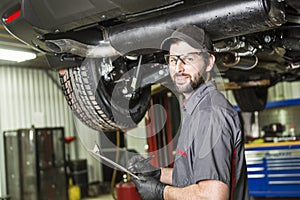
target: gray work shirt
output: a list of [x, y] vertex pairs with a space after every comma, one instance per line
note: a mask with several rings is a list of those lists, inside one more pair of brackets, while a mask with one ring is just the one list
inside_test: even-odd
[[240, 121], [237, 113], [232, 106], [222, 94], [217, 90], [214, 82], [210, 81], [201, 86], [188, 98], [183, 107], [183, 118], [180, 136], [179, 136], [174, 165], [172, 181], [173, 186], [182, 187], [197, 183], [202, 180], [217, 180], [223, 182], [229, 186], [230, 190], [230, 199], [239, 200], [249, 200], [248, 191], [247, 172], [245, 162], [243, 138], [241, 130]]

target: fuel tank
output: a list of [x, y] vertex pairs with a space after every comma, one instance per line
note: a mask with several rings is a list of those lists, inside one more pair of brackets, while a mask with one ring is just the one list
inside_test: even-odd
[[116, 188], [117, 200], [141, 200], [141, 198], [138, 193], [135, 184], [131, 181], [125, 182], [123, 181], [116, 185]]

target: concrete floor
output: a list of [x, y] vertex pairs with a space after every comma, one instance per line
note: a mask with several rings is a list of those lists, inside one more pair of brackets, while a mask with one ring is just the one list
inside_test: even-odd
[[300, 197], [287, 197], [275, 198], [269, 197], [271, 198], [253, 198], [250, 200], [300, 200]]
[[[251, 198], [251, 200], [300, 200], [300, 197], [283, 197], [281, 198]], [[103, 195], [98, 196], [100, 197], [90, 198], [85, 198], [82, 200], [114, 200], [111, 194], [107, 194]]]
[[89, 197], [90, 198], [84, 198], [81, 200], [114, 200], [111, 194], [103, 194], [105, 195], [101, 195], [97, 197], [93, 198]]

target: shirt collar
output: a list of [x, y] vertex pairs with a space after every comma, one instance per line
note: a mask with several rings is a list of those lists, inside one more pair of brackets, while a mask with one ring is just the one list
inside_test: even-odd
[[189, 98], [184, 100], [183, 109], [183, 110], [187, 112], [191, 115], [196, 107], [200, 101], [200, 100], [204, 98], [209, 91], [216, 89], [216, 86], [214, 81], [209, 81], [203, 84], [198, 88], [197, 88], [194, 92]]

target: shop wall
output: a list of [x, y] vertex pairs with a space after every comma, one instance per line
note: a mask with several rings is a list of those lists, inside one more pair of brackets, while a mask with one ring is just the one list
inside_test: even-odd
[[36, 127], [54, 127], [61, 126], [65, 127], [65, 136], [74, 135], [73, 116], [64, 98], [59, 84], [58, 73], [54, 71], [50, 71], [28, 68], [20, 68], [9, 66], [0, 66], [0, 89], [1, 93], [0, 104], [0, 130], [1, 134], [0, 139], [0, 197], [6, 194], [5, 180], [3, 142], [3, 131], [20, 129], [21, 128], [29, 128], [33, 125]]
[[288, 131], [290, 127], [290, 125], [294, 125], [296, 134], [300, 135], [300, 105], [296, 105], [298, 106], [290, 106], [277, 108], [267, 109], [259, 113], [259, 125], [260, 129], [266, 125], [268, 125], [272, 123], [280, 123], [285, 126], [285, 132], [282, 134], [288, 134]]
[[[293, 82], [283, 82], [279, 83], [274, 86], [270, 87], [268, 91], [268, 102], [278, 101], [282, 100], [295, 99], [300, 98], [300, 81], [297, 81]], [[231, 90], [226, 90], [228, 91], [221, 91], [226, 97], [233, 105], [236, 105], [236, 102], [234, 98], [233, 94]], [[221, 80], [225, 82], [229, 80], [224, 80], [223, 79]]]
[[286, 100], [295, 100], [300, 99], [300, 84], [299, 80], [294, 82], [282, 82], [277, 84], [273, 87], [269, 88], [268, 95], [268, 102], [283, 102], [277, 107], [269, 108], [259, 112], [258, 116], [258, 120], [260, 131], [261, 132], [263, 127], [272, 123], [280, 123], [285, 126], [285, 132], [282, 134], [287, 134], [290, 127], [290, 125], [294, 125], [296, 134], [300, 134], [300, 105], [289, 105]]
[[[300, 134], [300, 104], [298, 105], [294, 103], [291, 105], [284, 103], [290, 100], [296, 100], [293, 102], [300, 102], [300, 84], [299, 80], [294, 82], [283, 82], [279, 83], [274, 86], [270, 87], [268, 91], [268, 103], [278, 103], [279, 106], [266, 109], [260, 112], [254, 113], [242, 113], [244, 120], [244, 129], [245, 133], [250, 136], [257, 137], [262, 134], [262, 128], [266, 125], [273, 123], [280, 123], [285, 126], [286, 130], [283, 134], [286, 134], [290, 127], [290, 125], [294, 125], [296, 134]], [[226, 97], [233, 105], [237, 105], [231, 90], [226, 91], [221, 91]], [[222, 81], [228, 81], [227, 79]]]
[[295, 99], [300, 98], [300, 81], [297, 81], [293, 82], [284, 82], [276, 84], [274, 87], [269, 88], [268, 97], [268, 101], [275, 101], [282, 100]]

